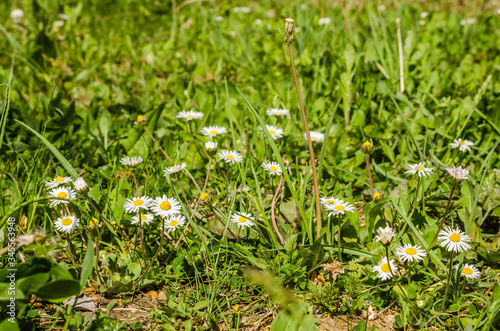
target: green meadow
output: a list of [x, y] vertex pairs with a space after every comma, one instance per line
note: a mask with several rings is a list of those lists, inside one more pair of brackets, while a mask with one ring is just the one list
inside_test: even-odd
[[21, 0], [0, 2], [0, 330], [273, 330], [500, 330], [500, 55], [500, 4], [496, 1], [258, 1]]

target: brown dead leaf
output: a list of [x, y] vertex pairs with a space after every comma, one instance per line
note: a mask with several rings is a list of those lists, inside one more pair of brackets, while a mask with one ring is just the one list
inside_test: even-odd
[[152, 290], [146, 293], [146, 295], [150, 297], [152, 301], [156, 301], [158, 297], [158, 292]]

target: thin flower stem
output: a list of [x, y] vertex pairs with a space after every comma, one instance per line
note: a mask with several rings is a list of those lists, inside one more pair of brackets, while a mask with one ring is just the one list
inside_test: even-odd
[[372, 198], [375, 193], [372, 178], [370, 168], [369, 156], [367, 153], [365, 156], [367, 169], [368, 173], [369, 180], [371, 187], [372, 194]]
[[406, 292], [405, 292], [400, 284], [394, 274], [391, 267], [389, 254], [389, 250], [387, 246], [385, 246], [386, 254], [387, 261], [389, 270], [395, 282], [400, 289], [408, 303], [413, 304], [409, 299], [406, 294]]
[[192, 129], [191, 122], [190, 120], [188, 126], [190, 134], [193, 139], [193, 141], [200, 154], [204, 157], [207, 157], [206, 153], [204, 151], [200, 146], [198, 143], [196, 138]]
[[446, 302], [449, 286], [449, 285], [451, 278], [452, 271], [453, 259], [453, 251], [450, 252], [449, 266], [448, 271], [447, 282], [445, 290], [444, 298], [445, 302]]
[[147, 127], [148, 126], [143, 126], [145, 130], [153, 141], [154, 141], [157, 146], [164, 155], [169, 161], [174, 162], [168, 155], [164, 150], [153, 136]]
[[282, 173], [278, 187], [272, 201], [271, 212], [271, 217], [273, 226], [282, 246], [284, 242], [282, 235], [281, 235], [277, 226], [275, 214], [275, 206], [277, 198], [281, 189], [284, 177]]
[[[73, 264], [76, 265], [78, 265], [75, 263], [76, 253], [76, 252], [69, 237], [70, 237], [69, 232], [66, 236], [66, 237], [68, 244], [68, 256]], [[74, 254], [74, 257], [73, 256]]]
[[446, 217], [448, 213], [451, 202], [456, 186], [457, 185], [453, 185], [451, 190], [450, 193], [445, 211], [445, 212], [441, 221], [437, 232], [430, 244], [427, 250], [427, 253], [432, 247], [432, 246], [438, 237], [440, 231], [441, 231], [445, 221]]
[[158, 248], [150, 263], [145, 270], [141, 276], [134, 282], [133, 286], [135, 287], [145, 276], [150, 269], [160, 251], [161, 250], [164, 236], [164, 229], [165, 223], [163, 218], [162, 220], [162, 224], [161, 237], [160, 242]]
[[341, 216], [338, 216], [338, 227], [339, 225], [338, 234], [338, 259], [341, 263], [342, 262], [341, 245]]
[[295, 66], [293, 52], [293, 48], [291, 42], [288, 45], [291, 61], [292, 70], [294, 78], [296, 90], [298, 97], [302, 117], [306, 133], [308, 145], [313, 176], [313, 181], [315, 198], [316, 214], [317, 221], [316, 232], [318, 239], [321, 232], [322, 225], [321, 220], [321, 213], [318, 181], [316, 167], [316, 163], [314, 155], [314, 151], [311, 138], [304, 107], [299, 86], [297, 74]]

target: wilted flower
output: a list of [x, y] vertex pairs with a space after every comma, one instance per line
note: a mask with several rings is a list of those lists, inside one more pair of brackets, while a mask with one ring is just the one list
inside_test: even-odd
[[89, 188], [88, 185], [82, 177], [78, 177], [73, 183], [75, 189], [78, 193], [83, 194], [87, 192]]
[[386, 246], [389, 245], [395, 235], [395, 233], [391, 227], [387, 226], [386, 228], [379, 227], [377, 230], [378, 235], [374, 238], [378, 241], [382, 243], [382, 245]]
[[294, 39], [294, 34], [295, 30], [294, 21], [292, 18], [285, 18], [285, 29], [284, 34], [281, 39], [283, 39], [284, 40], [286, 45], [288, 45], [292, 43]]
[[462, 181], [466, 179], [468, 179], [467, 176], [470, 172], [470, 171], [460, 166], [456, 167], [456, 166], [451, 167], [453, 168], [445, 168], [445, 169], [448, 173], [452, 179], [452, 183], [454, 184], [458, 184]]

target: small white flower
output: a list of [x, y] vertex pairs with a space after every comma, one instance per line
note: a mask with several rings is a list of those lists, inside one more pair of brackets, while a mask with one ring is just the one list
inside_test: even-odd
[[[469, 279], [475, 279], [480, 277], [481, 276], [481, 272], [474, 266], [470, 264], [464, 263], [462, 268], [461, 271], [461, 276], [465, 277]], [[459, 265], [457, 263], [454, 268], [457, 273], [458, 271]]]
[[197, 112], [193, 110], [189, 110], [191, 111], [182, 111], [177, 114], [177, 118], [183, 118], [187, 120], [188, 121], [196, 119], [202, 119], [204, 115], [205, 114], [201, 112]]
[[240, 228], [253, 226], [254, 225], [253, 221], [255, 221], [249, 213], [241, 212], [237, 213], [236, 213], [231, 216], [231, 220], [239, 226]]
[[433, 168], [426, 168], [425, 166], [425, 162], [421, 162], [417, 164], [408, 164], [406, 167], [408, 170], [404, 173], [409, 174], [418, 174], [419, 177], [428, 175], [433, 173]]
[[137, 157], [125, 157], [120, 160], [120, 163], [123, 165], [133, 167], [133, 168], [143, 162], [143, 158], [139, 156]]
[[206, 142], [205, 145], [205, 149], [206, 147], [207, 151], [211, 152], [215, 152], [217, 150], [218, 144], [219, 143], [213, 142]]
[[213, 19], [216, 19], [214, 20], [220, 22], [224, 20], [225, 19], [221, 16], [217, 16]]
[[423, 308], [425, 305], [425, 301], [423, 300], [417, 300], [416, 303], [419, 308]]
[[163, 197], [158, 197], [154, 199], [151, 206], [151, 210], [158, 216], [165, 218], [170, 216], [175, 215], [180, 213], [181, 207], [179, 203], [176, 199], [167, 197], [166, 195], [161, 196]]
[[385, 11], [386, 7], [386, 6], [382, 4], [383, 5], [381, 5], [377, 8], [379, 8], [379, 11]]
[[334, 205], [329, 205], [331, 204], [324, 205], [325, 210], [330, 211], [329, 215], [327, 216], [333, 216], [342, 215], [347, 212], [354, 212], [355, 209], [354, 206], [350, 205], [346, 202], [338, 202], [338, 203]]
[[227, 163], [234, 164], [242, 162], [243, 160], [242, 156], [237, 152], [236, 151], [222, 150], [222, 151], [218, 153], [218, 156]]
[[171, 167], [167, 167], [163, 172], [165, 176], [167, 176], [181, 171], [187, 167], [187, 164], [185, 163], [180, 164], [182, 165], [175, 165]]
[[466, 140], [462, 140], [461, 138], [457, 138], [459, 139], [454, 140], [454, 142], [450, 144], [451, 148], [459, 148], [459, 151], [463, 152], [467, 151], [471, 151], [471, 146], [474, 146], [474, 144], [472, 141]]
[[67, 21], [68, 19], [69, 21], [69, 16], [65, 14], [61, 13], [59, 13], [58, 16], [60, 18]]
[[429, 13], [427, 12], [422, 12], [420, 15], [421, 18], [426, 18], [427, 17]]
[[211, 127], [204, 127], [201, 129], [201, 133], [206, 136], [213, 137], [220, 134], [227, 133], [227, 131], [225, 127], [213, 126], [209, 126]]
[[334, 197], [329, 197], [331, 198], [320, 198], [320, 201], [321, 205], [326, 206], [326, 205], [335, 206], [336, 204], [343, 203], [344, 201], [340, 199], [338, 199]]
[[140, 215], [140, 219], [139, 221], [139, 216], [133, 216], [131, 220], [131, 224], [137, 224], [139, 223], [141, 225], [145, 224], [149, 224], [154, 220], [154, 216], [151, 214], [142, 214]]
[[[324, 134], [321, 133], [316, 131], [310, 131], [311, 141], [314, 142], [323, 142], [324, 138]], [[303, 133], [303, 139], [306, 140], [307, 140], [307, 137], [306, 133]]]
[[152, 201], [152, 199], [146, 196], [138, 196], [140, 197], [135, 197], [131, 199], [128, 199], [124, 204], [124, 208], [127, 213], [138, 213], [140, 209], [148, 209]]
[[[76, 193], [73, 189], [66, 187], [57, 187], [59, 188], [55, 188], [49, 192], [49, 195], [53, 197], [65, 199], [74, 200], [75, 198]], [[54, 206], [58, 205], [61, 203], [66, 204], [69, 202], [64, 200], [54, 199], [56, 200], [49, 200], [51, 201], [51, 205]]]
[[183, 226], [186, 222], [186, 221], [185, 217], [179, 214], [175, 215], [172, 215], [165, 219], [164, 222], [165, 229], [169, 232], [174, 231], [179, 227]]
[[56, 27], [60, 27], [64, 26], [65, 22], [66, 21], [61, 20], [57, 20], [53, 22], [53, 26]]
[[260, 25], [264, 22], [260, 19], [256, 19], [255, 21], [255, 25]]
[[10, 16], [14, 23], [18, 23], [21, 22], [21, 21], [24, 16], [24, 11], [20, 9], [15, 9], [11, 11]]
[[331, 23], [331, 19], [327, 17], [322, 17], [324, 18], [320, 18], [318, 21], [318, 24], [321, 25], [327, 25]]
[[388, 261], [387, 257], [383, 257], [380, 261], [377, 266], [372, 266], [372, 270], [378, 273], [376, 278], [381, 278], [383, 282], [384, 281], [391, 278], [392, 277], [391, 272], [392, 269], [392, 273], [396, 273], [396, 269], [397, 269], [393, 260], [392, 259]]
[[272, 108], [268, 110], [266, 110], [266, 114], [270, 116], [286, 116], [289, 112], [289, 110], [288, 109], [284, 109]]
[[426, 251], [421, 249], [421, 247], [417, 245], [404, 244], [403, 246], [398, 246], [396, 249], [396, 254], [404, 261], [410, 261], [410, 262], [423, 260], [424, 259], [422, 258], [426, 256]]
[[76, 229], [79, 223], [79, 219], [76, 216], [72, 215], [64, 215], [56, 220], [54, 224], [55, 227], [58, 231], [68, 233]]
[[78, 177], [73, 183], [75, 190], [78, 192], [86, 191], [88, 189], [88, 185], [82, 177]]
[[279, 139], [277, 138], [282, 138], [285, 131], [275, 126], [267, 125], [266, 126], [266, 127], [269, 133], [274, 140]]
[[456, 167], [456, 166], [451, 167], [453, 168], [445, 168], [445, 169], [451, 177], [459, 181], [461, 181], [467, 179], [468, 179], [467, 176], [470, 172], [470, 171], [460, 166]]
[[386, 245], [390, 243], [395, 235], [396, 235], [392, 228], [389, 226], [388, 226], [385, 228], [379, 227], [377, 230], [377, 234], [379, 234], [375, 237], [376, 241], [380, 242], [384, 245]]
[[70, 177], [64, 177], [60, 176], [50, 181], [48, 181], [44, 184], [49, 188], [53, 188], [59, 186], [59, 185], [68, 183], [72, 181], [72, 178]]
[[463, 18], [460, 22], [460, 23], [463, 27], [466, 23], [466, 20], [464, 19]]
[[425, 20], [419, 20], [419, 25], [423, 26], [427, 23], [426, 22]]
[[235, 7], [234, 9], [233, 7], [233, 12], [239, 13], [237, 12], [239, 12], [247, 14], [251, 12], [253, 10], [249, 7]]
[[276, 175], [281, 176], [282, 174], [282, 170], [280, 166], [277, 162], [264, 162], [262, 165], [262, 166], [268, 173], [272, 175]]
[[444, 240], [439, 246], [444, 247], [450, 252], [452, 251], [457, 253], [471, 249], [471, 246], [467, 242], [471, 242], [471, 238], [463, 232], [459, 228], [453, 229], [450, 227], [445, 227], [445, 229], [439, 232], [438, 240]]

